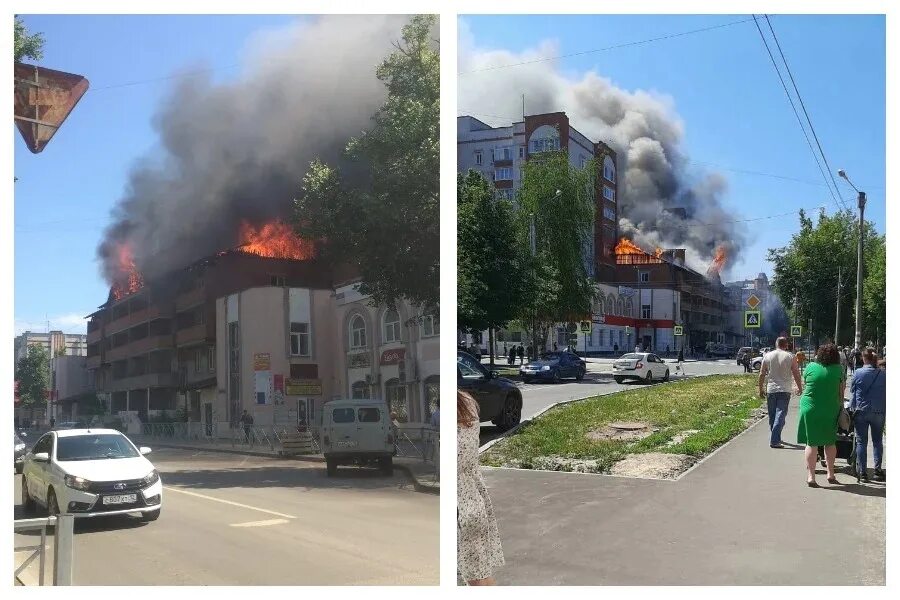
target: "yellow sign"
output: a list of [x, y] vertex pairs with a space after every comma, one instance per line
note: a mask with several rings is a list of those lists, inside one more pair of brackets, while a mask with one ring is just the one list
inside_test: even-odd
[[322, 383], [320, 379], [287, 379], [285, 382], [285, 395], [290, 396], [321, 396], [323, 392], [322, 389]]
[[750, 308], [755, 310], [761, 301], [755, 294], [751, 294], [749, 298], [747, 299], [746, 303]]
[[254, 371], [266, 371], [270, 370], [271, 366], [270, 353], [258, 353], [254, 355]]

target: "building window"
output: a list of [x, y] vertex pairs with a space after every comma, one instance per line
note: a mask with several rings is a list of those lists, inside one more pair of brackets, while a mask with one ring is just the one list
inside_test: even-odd
[[509, 160], [513, 160], [513, 151], [511, 146], [495, 148], [493, 152], [495, 161]]
[[198, 348], [194, 353], [194, 372], [199, 374], [202, 370], [202, 360], [201, 362], [202, 350]]
[[401, 335], [400, 318], [398, 312], [395, 310], [389, 310], [385, 312], [383, 319], [383, 343], [387, 344], [401, 341]]
[[524, 159], [525, 155], [525, 146], [519, 146], [519, 157], [520, 159]]
[[620, 315], [624, 315], [624, 300], [620, 297], [617, 302], [617, 312], [616, 314]]
[[609, 220], [614, 221], [616, 221], [616, 214], [614, 210], [608, 207], [604, 207], [603, 212], [604, 217]]
[[439, 407], [440, 390], [439, 385], [439, 376], [435, 375], [427, 377], [424, 383], [424, 393], [425, 401], [424, 405], [425, 413], [425, 420], [430, 421], [431, 416]]
[[610, 156], [605, 156], [603, 164], [603, 171], [604, 177], [608, 180], [612, 182], [616, 182], [616, 170], [615, 165], [613, 161]]
[[603, 197], [612, 202], [616, 202], [615, 191], [611, 186], [603, 185]]
[[494, 181], [512, 181], [512, 169], [509, 167], [503, 167], [494, 169]]
[[483, 155], [481, 150], [476, 150], [474, 153], [475, 164], [479, 166], [483, 164]]
[[241, 415], [240, 372], [240, 340], [239, 323], [228, 323], [229, 373], [229, 419], [232, 424], [237, 424], [240, 413]]
[[633, 316], [633, 303], [631, 299], [629, 299], [626, 304], [626, 315], [629, 316]]
[[271, 286], [278, 287], [286, 287], [286, 278], [282, 275], [274, 275], [274, 274], [270, 276], [270, 282]]
[[369, 386], [366, 382], [362, 381], [357, 381], [352, 384], [351, 389], [351, 393], [352, 399], [369, 399]]
[[639, 282], [644, 283], [649, 282], [649, 279], [650, 273], [646, 271], [643, 271], [639, 272]]
[[351, 320], [350, 325], [350, 347], [354, 349], [367, 348], [366, 329], [364, 319], [359, 315], [355, 315]]
[[581, 168], [584, 169], [587, 165], [589, 160], [587, 157], [583, 156], [581, 158]]
[[216, 359], [215, 346], [207, 346], [207, 367], [209, 372], [215, 372], [216, 368]]
[[651, 306], [649, 305], [642, 305], [641, 312], [641, 318], [644, 319], [650, 319], [651, 317]]
[[396, 419], [399, 423], [408, 423], [410, 418], [408, 403], [406, 393], [406, 385], [400, 382], [399, 379], [390, 379], [385, 384], [385, 395], [392, 417]]
[[290, 350], [292, 356], [302, 356], [306, 357], [310, 356], [310, 336], [309, 323], [292, 322], [290, 325]]
[[421, 334], [423, 338], [439, 335], [439, 319], [434, 315], [428, 314], [423, 316], [421, 322]]
[[550, 137], [552, 138], [534, 139], [531, 140], [531, 147], [530, 149], [531, 153], [537, 153], [554, 151], [558, 151], [560, 147], [560, 142], [558, 137]]

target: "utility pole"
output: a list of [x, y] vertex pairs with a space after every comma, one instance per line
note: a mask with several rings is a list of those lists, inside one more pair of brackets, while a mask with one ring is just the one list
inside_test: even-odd
[[836, 318], [834, 340], [834, 344], [838, 345], [840, 318], [841, 292], [841, 268], [839, 265], [838, 280], [837, 288], [836, 311]]
[[838, 172], [839, 177], [845, 179], [848, 183], [858, 194], [858, 206], [859, 210], [858, 223], [858, 242], [856, 314], [855, 336], [854, 343], [856, 348], [861, 350], [863, 321], [862, 304], [863, 268], [864, 236], [864, 212], [866, 201], [866, 196], [865, 192], [858, 190], [854, 184], [852, 183], [844, 170], [840, 169]]

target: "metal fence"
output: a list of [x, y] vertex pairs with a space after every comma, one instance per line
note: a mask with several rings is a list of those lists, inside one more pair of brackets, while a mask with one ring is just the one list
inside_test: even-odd
[[74, 516], [70, 514], [62, 514], [45, 518], [14, 520], [14, 532], [40, 531], [40, 545], [18, 546], [14, 547], [14, 552], [31, 552], [23, 562], [15, 568], [15, 578], [21, 582], [20, 575], [37, 559], [39, 564], [38, 585], [45, 585], [46, 560], [48, 529], [54, 527], [53, 560], [53, 573], [52, 584], [57, 586], [72, 585], [74, 545]]

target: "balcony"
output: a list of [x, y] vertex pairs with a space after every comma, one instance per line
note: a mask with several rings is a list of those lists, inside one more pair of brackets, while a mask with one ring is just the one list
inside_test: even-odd
[[213, 342], [215, 338], [215, 330], [213, 324], [201, 324], [184, 329], [178, 330], [176, 334], [176, 347], [184, 347], [194, 345], [201, 345]]
[[101, 355], [91, 356], [87, 357], [86, 362], [86, 368], [90, 370], [99, 368], [102, 362]]
[[168, 349], [172, 348], [172, 338], [171, 334], [163, 334], [165, 335], [149, 336], [111, 349], [107, 351], [106, 356], [107, 362], [113, 362], [144, 354], [154, 350], [164, 349]]
[[119, 392], [135, 389], [158, 388], [176, 387], [177, 383], [177, 378], [174, 373], [168, 372], [166, 373], [151, 373], [109, 380], [103, 389], [99, 390], [106, 393]]
[[99, 327], [87, 333], [87, 343], [91, 344], [99, 342], [103, 337], [102, 333], [102, 329]]
[[186, 292], [179, 294], [176, 300], [175, 310], [179, 312], [202, 303], [206, 300], [205, 288], [201, 287], [199, 288], [194, 288]]
[[[123, 331], [140, 324], [149, 321], [162, 318], [173, 318], [173, 312], [170, 307], [164, 307], [157, 304], [153, 304], [146, 308], [131, 313], [109, 323], [106, 328], [107, 335], [109, 335]], [[89, 335], [89, 344], [90, 342], [90, 333]]]

